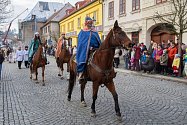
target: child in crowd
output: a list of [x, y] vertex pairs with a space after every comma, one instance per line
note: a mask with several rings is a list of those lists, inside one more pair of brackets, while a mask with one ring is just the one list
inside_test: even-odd
[[175, 55], [172, 65], [173, 72], [174, 76], [178, 76], [179, 71], [180, 59], [180, 55], [179, 54], [175, 54]]
[[167, 49], [164, 49], [163, 52], [162, 56], [160, 58], [161, 71], [161, 75], [162, 74], [166, 75], [168, 73], [167, 69], [168, 71], [167, 63], [168, 65], [168, 53]]
[[130, 61], [131, 65], [131, 70], [135, 70], [135, 48], [133, 46], [131, 53], [131, 57]]

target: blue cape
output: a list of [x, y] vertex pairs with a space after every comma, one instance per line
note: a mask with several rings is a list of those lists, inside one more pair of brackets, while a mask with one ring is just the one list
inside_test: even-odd
[[[92, 31], [93, 30], [85, 31], [81, 30], [78, 36], [78, 40], [77, 53], [76, 57], [77, 65], [82, 65], [80, 64], [86, 63], [88, 57], [86, 56], [88, 56], [89, 48], [91, 47], [95, 48], [99, 48], [99, 47], [101, 43], [101, 42], [98, 32]], [[89, 38], [90, 38], [90, 42], [89, 43]], [[91, 36], [91, 39], [90, 37]]]

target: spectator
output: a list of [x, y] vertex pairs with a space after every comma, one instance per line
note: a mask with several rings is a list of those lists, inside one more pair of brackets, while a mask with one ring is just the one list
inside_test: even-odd
[[177, 55], [177, 50], [176, 46], [174, 42], [170, 42], [170, 47], [168, 49], [168, 71], [171, 75], [173, 73], [172, 69], [172, 65], [175, 55], [176, 53]]
[[25, 50], [23, 51], [24, 63], [26, 68], [30, 67], [28, 65], [28, 46], [25, 46]]
[[135, 45], [135, 63], [136, 71], [140, 71], [140, 67], [139, 62], [141, 55], [141, 51], [140, 44], [138, 42], [137, 47]]
[[180, 59], [180, 55], [179, 54], [175, 54], [175, 56], [172, 64], [173, 72], [174, 76], [178, 76], [179, 71]]
[[117, 48], [115, 49], [114, 62], [114, 67], [117, 68], [118, 68], [119, 63], [119, 59], [120, 55], [119, 56], [120, 50], [121, 49]]
[[147, 71], [150, 73], [154, 68], [154, 59], [148, 54], [150, 53], [146, 53], [146, 61], [144, 62], [142, 62], [142, 70], [143, 68], [144, 72], [148, 72]]
[[141, 70], [142, 68], [142, 63], [146, 62], [146, 56], [148, 52], [148, 51], [145, 50], [145, 52], [144, 50], [142, 56], [141, 54], [140, 64]]
[[154, 49], [153, 56], [155, 64], [155, 73], [160, 73], [161, 72], [160, 59], [161, 55], [162, 57], [163, 51], [161, 47], [161, 44], [158, 44], [156, 49]]
[[3, 51], [1, 50], [0, 50], [0, 79], [1, 81], [1, 76], [2, 68], [2, 64], [5, 59], [3, 55]]
[[21, 48], [20, 46], [16, 52], [16, 58], [18, 62], [18, 68], [21, 69], [21, 65], [23, 60], [23, 50], [22, 52]]
[[122, 55], [124, 59], [124, 68], [127, 69], [128, 69], [129, 59], [129, 53], [127, 49], [122, 49]]
[[168, 54], [167, 49], [164, 49], [163, 52], [162, 56], [160, 58], [161, 71], [161, 75], [162, 74], [166, 75], [168, 72], [168, 66], [167, 68], [168, 60]]
[[151, 55], [153, 52], [153, 46], [154, 42], [152, 41], [151, 41], [148, 49], [148, 53]]
[[135, 70], [135, 48], [133, 47], [131, 52], [131, 56], [130, 63], [131, 70]]

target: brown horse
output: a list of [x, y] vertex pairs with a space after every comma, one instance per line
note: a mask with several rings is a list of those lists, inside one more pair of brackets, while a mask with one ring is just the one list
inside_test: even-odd
[[42, 83], [43, 81], [42, 85], [45, 86], [44, 79], [44, 74], [46, 62], [46, 60], [43, 55], [43, 47], [45, 48], [46, 43], [42, 43], [44, 44], [40, 44], [37, 51], [36, 52], [33, 57], [32, 62], [30, 65], [30, 79], [32, 79], [32, 74], [35, 73], [36, 78], [33, 80], [36, 80], [36, 83], [40, 83], [38, 81], [38, 68], [41, 67], [42, 67]]
[[[89, 65], [87, 65], [87, 69], [85, 75], [89, 77], [93, 83], [93, 93], [92, 98], [93, 100], [91, 108], [91, 113], [94, 118], [96, 115], [95, 107], [95, 103], [97, 98], [98, 90], [100, 85], [104, 84], [112, 94], [114, 99], [116, 115], [118, 116], [119, 120], [121, 119], [121, 115], [119, 106], [118, 101], [118, 97], [113, 80], [113, 79], [116, 75], [116, 74], [113, 67], [113, 61], [116, 47], [129, 47], [130, 44], [131, 46], [131, 41], [127, 36], [125, 32], [118, 26], [118, 22], [116, 21], [113, 28], [111, 29], [106, 38], [99, 48], [94, 53], [94, 54], [89, 62]], [[71, 96], [76, 79], [76, 74], [77, 76], [76, 69], [76, 63], [72, 60], [70, 60], [70, 77], [68, 89], [68, 101], [72, 100], [71, 99]], [[85, 100], [84, 97], [84, 91], [87, 80], [82, 80], [78, 82], [81, 84], [81, 105], [86, 106]]]
[[63, 64], [66, 63], [67, 63], [67, 72], [69, 72], [69, 63], [71, 56], [71, 54], [69, 50], [67, 49], [69, 48], [63, 47], [61, 50], [59, 57], [60, 58], [56, 60], [58, 68], [59, 67], [60, 68], [62, 76], [61, 75], [61, 79], [63, 79], [63, 71], [64, 69]]

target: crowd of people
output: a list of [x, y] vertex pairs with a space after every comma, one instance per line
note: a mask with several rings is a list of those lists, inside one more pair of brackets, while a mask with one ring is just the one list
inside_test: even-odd
[[[137, 45], [133, 45], [132, 49], [128, 50], [126, 49], [122, 49], [122, 54], [124, 61], [124, 68], [130, 70], [141, 71], [141, 70], [147, 73], [153, 73], [166, 75], [173, 76], [179, 76], [179, 73], [185, 76], [186, 73], [187, 75], [187, 50], [185, 44], [182, 44], [182, 50], [181, 48], [182, 54], [178, 54], [178, 46], [174, 41], [170, 41], [168, 40], [167, 42], [163, 42], [160, 44], [157, 43], [152, 41], [149, 47], [145, 47], [147, 46], [143, 44], [145, 43], [138, 43]], [[114, 61], [114, 65], [117, 69], [118, 68], [119, 62], [119, 60], [115, 59], [120, 57], [120, 52], [118, 47], [115, 51]], [[180, 69], [181, 67], [181, 71]]]

